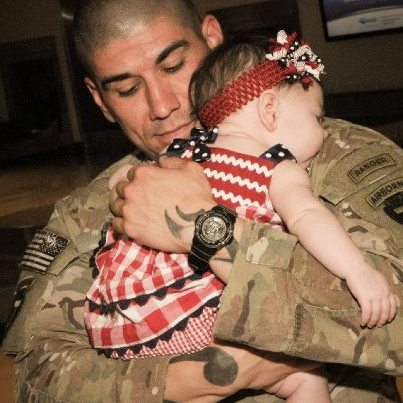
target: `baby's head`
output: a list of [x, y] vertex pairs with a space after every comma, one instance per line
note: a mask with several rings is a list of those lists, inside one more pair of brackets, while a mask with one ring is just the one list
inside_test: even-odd
[[228, 116], [259, 96], [262, 92], [271, 88], [285, 86], [300, 83], [306, 90], [315, 80], [320, 82], [320, 74], [324, 72], [324, 67], [319, 57], [315, 55], [305, 41], [296, 39], [296, 34], [288, 35], [283, 31], [279, 31], [276, 40], [269, 42], [269, 54], [261, 46], [248, 43], [241, 43], [235, 44], [225, 43], [212, 51], [207, 57], [200, 69], [195, 72], [190, 85], [190, 96], [194, 111], [198, 116], [203, 126], [211, 128], [222, 122]]

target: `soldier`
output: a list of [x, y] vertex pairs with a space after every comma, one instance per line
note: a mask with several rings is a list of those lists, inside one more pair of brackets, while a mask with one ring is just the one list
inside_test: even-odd
[[[108, 205], [108, 178], [123, 164], [140, 162], [138, 155], [126, 157], [102, 173], [86, 189], [79, 189], [58, 202], [47, 227], [35, 236], [22, 263], [23, 271], [17, 288], [16, 313], [3, 347], [6, 352], [16, 353], [17, 401], [122, 401], [151, 402], [166, 399], [180, 401], [217, 401], [240, 390], [266, 388], [289, 373], [281, 364], [268, 366], [263, 354], [226, 345], [211, 346], [199, 353], [179, 358], [162, 357], [122, 362], [100, 356], [91, 348], [83, 324], [84, 297], [92, 281], [90, 261], [100, 238], [103, 224], [112, 217]], [[230, 276], [215, 330], [216, 338], [245, 344], [261, 350], [278, 352], [320, 361], [362, 366], [377, 370], [373, 372], [341, 365], [328, 365], [333, 401], [397, 401], [397, 395], [392, 376], [401, 373], [401, 309], [392, 324], [370, 330], [358, 327], [360, 310], [340, 280], [330, 275], [300, 247], [292, 236], [278, 233], [246, 221], [239, 221], [235, 237], [239, 242], [234, 263], [228, 267]], [[200, 25], [185, 1], [94, 0], [89, 2], [80, 17], [76, 33], [88, 71], [86, 82], [96, 102], [108, 119], [117, 121], [132, 141], [150, 156], [157, 153], [175, 137], [185, 137], [194, 123], [189, 117], [187, 87], [191, 74], [207, 51], [222, 41], [219, 23], [211, 16], [206, 16]], [[368, 261], [383, 272], [396, 293], [401, 296], [401, 228], [398, 223], [402, 164], [401, 150], [376, 132], [340, 121], [326, 120], [325, 127], [331, 135], [311, 166], [311, 177], [315, 193], [321, 196], [366, 254]], [[192, 206], [196, 212], [210, 203], [210, 189], [198, 186], [202, 172], [191, 162], [167, 159], [161, 161], [161, 168], [142, 167], [134, 171], [135, 181], [118, 185], [118, 194], [126, 196], [113, 205], [120, 215], [125, 210], [125, 221], [117, 220], [116, 225], [145, 244], [167, 250], [189, 251], [194, 227], [189, 224], [189, 233], [178, 241], [166, 225], [163, 211], [175, 212], [175, 206]], [[248, 249], [262, 236], [267, 237], [268, 247], [253, 264], [246, 258]], [[234, 401], [276, 401], [275, 398], [255, 392], [233, 396]]]

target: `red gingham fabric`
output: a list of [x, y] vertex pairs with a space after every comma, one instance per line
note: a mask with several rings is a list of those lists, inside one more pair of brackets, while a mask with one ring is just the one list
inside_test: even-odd
[[[95, 348], [102, 351], [108, 356], [124, 359], [171, 354], [183, 354], [197, 351], [208, 345], [219, 306], [219, 301], [224, 285], [211, 271], [198, 275], [190, 268], [187, 261], [188, 255], [162, 252], [141, 246], [131, 239], [121, 238], [115, 239], [113, 229], [107, 231], [104, 245], [96, 255], [96, 263], [99, 273], [87, 294], [85, 322], [91, 342]], [[273, 210], [268, 195], [268, 190], [274, 165], [271, 161], [217, 148], [211, 148], [211, 159], [201, 164], [210, 183], [215, 201], [237, 211], [239, 216], [268, 224], [283, 230], [283, 224], [280, 218]], [[191, 158], [190, 151], [186, 151], [182, 158]]]

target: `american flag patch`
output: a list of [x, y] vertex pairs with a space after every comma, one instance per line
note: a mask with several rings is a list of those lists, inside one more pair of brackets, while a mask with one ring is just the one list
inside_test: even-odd
[[69, 240], [47, 230], [38, 230], [35, 234], [31, 242], [28, 246], [19, 267], [27, 268], [43, 272], [47, 270], [48, 267], [59, 253], [66, 247], [69, 242]]

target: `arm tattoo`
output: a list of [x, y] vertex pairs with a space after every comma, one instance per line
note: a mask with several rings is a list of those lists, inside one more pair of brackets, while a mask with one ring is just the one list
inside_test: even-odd
[[203, 371], [204, 377], [207, 381], [214, 385], [221, 386], [226, 386], [232, 384], [235, 380], [237, 378], [239, 369], [236, 361], [232, 356], [220, 349], [215, 347], [207, 347], [207, 348], [189, 355], [174, 357], [170, 362], [171, 364], [177, 362], [186, 361], [205, 362]]
[[239, 242], [234, 238], [232, 242], [224, 248], [228, 251], [229, 256], [230, 257], [226, 258], [213, 257], [213, 260], [218, 261], [229, 263], [233, 264], [236, 255], [238, 251], [239, 247]]

